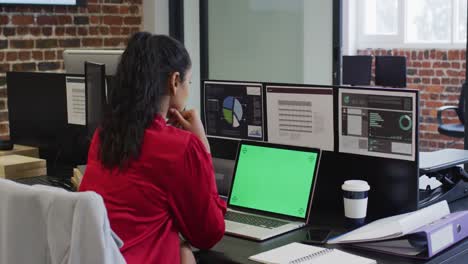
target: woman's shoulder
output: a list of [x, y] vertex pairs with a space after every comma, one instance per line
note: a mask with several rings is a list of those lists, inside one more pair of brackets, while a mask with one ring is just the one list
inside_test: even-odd
[[144, 145], [148, 148], [155, 150], [153, 151], [165, 150], [166, 153], [173, 153], [177, 155], [182, 155], [191, 144], [192, 146], [195, 137], [192, 133], [175, 127], [168, 126], [164, 128], [157, 130], [147, 130], [145, 136], [144, 141]]
[[171, 126], [168, 125], [160, 129], [148, 129], [146, 130], [146, 134], [145, 136], [152, 140], [157, 140], [159, 141], [162, 137], [166, 140], [170, 140], [175, 141], [182, 143], [184, 142], [187, 143], [190, 139], [192, 137], [192, 133], [188, 131], [184, 130]]

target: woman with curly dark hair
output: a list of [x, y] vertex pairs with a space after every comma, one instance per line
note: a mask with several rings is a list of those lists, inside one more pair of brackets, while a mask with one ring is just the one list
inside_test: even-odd
[[118, 66], [117, 72], [108, 95], [108, 103], [105, 119], [93, 138], [89, 151], [87, 168], [79, 191], [95, 191], [103, 197], [107, 209], [111, 227], [125, 243], [121, 251], [128, 263], [186, 263], [195, 262], [189, 246], [181, 242], [180, 235], [196, 248], [209, 249], [222, 238], [225, 226], [223, 216], [226, 210], [226, 204], [219, 198], [216, 187], [209, 146], [202, 123], [196, 112], [183, 110], [188, 96], [191, 74], [191, 62], [189, 54], [182, 44], [168, 36], [148, 34], [143, 32], [136, 34], [131, 38]]

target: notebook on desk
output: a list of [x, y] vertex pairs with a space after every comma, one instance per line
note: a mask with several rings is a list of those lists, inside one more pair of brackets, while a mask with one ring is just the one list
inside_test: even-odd
[[330, 264], [335, 263], [358, 264], [372, 264], [377, 263], [375, 260], [366, 258], [351, 254], [335, 249], [322, 248], [298, 243], [291, 243], [284, 246], [268, 251], [249, 257], [249, 259], [257, 262], [271, 264]]
[[228, 202], [228, 211], [225, 217], [226, 233], [256, 240], [264, 240], [299, 228], [305, 225], [309, 220], [311, 204], [316, 181], [321, 151], [316, 149], [257, 142], [240, 141]]

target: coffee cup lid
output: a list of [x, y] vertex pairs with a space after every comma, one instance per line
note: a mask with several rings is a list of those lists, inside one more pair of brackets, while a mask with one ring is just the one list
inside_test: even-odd
[[368, 191], [370, 190], [370, 186], [369, 185], [366, 181], [362, 180], [346, 180], [342, 186], [342, 189], [346, 191], [350, 191], [359, 192]]

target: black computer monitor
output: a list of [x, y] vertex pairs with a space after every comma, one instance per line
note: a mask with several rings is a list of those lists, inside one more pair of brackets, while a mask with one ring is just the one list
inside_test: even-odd
[[356, 55], [358, 56], [343, 56], [343, 68], [342, 83], [348, 85], [370, 85], [371, 83], [372, 60], [372, 56]]
[[10, 135], [13, 143], [38, 147], [41, 158], [46, 159], [48, 175], [70, 177], [74, 166], [81, 164], [85, 164], [87, 155], [87, 146], [84, 142], [85, 130], [81, 127], [68, 124], [67, 105], [66, 78], [73, 78], [77, 84], [83, 84], [84, 80], [83, 76], [73, 76], [57, 73], [11, 72], [7, 72], [7, 88]]
[[219, 81], [204, 81], [202, 87], [202, 108], [206, 132], [209, 137], [242, 140], [242, 139], [251, 140], [263, 141], [265, 137], [264, 104], [263, 86], [261, 83], [247, 82]]
[[406, 87], [407, 83], [407, 76], [406, 57], [402, 56], [375, 56], [375, 84], [379, 86], [390, 87], [402, 88]]
[[96, 129], [98, 127], [99, 127], [103, 119], [104, 112], [104, 108], [106, 104], [106, 83], [105, 68], [105, 64], [96, 63], [90, 62], [85, 62], [85, 86], [86, 108], [86, 125], [88, 132], [88, 136], [91, 137]]

